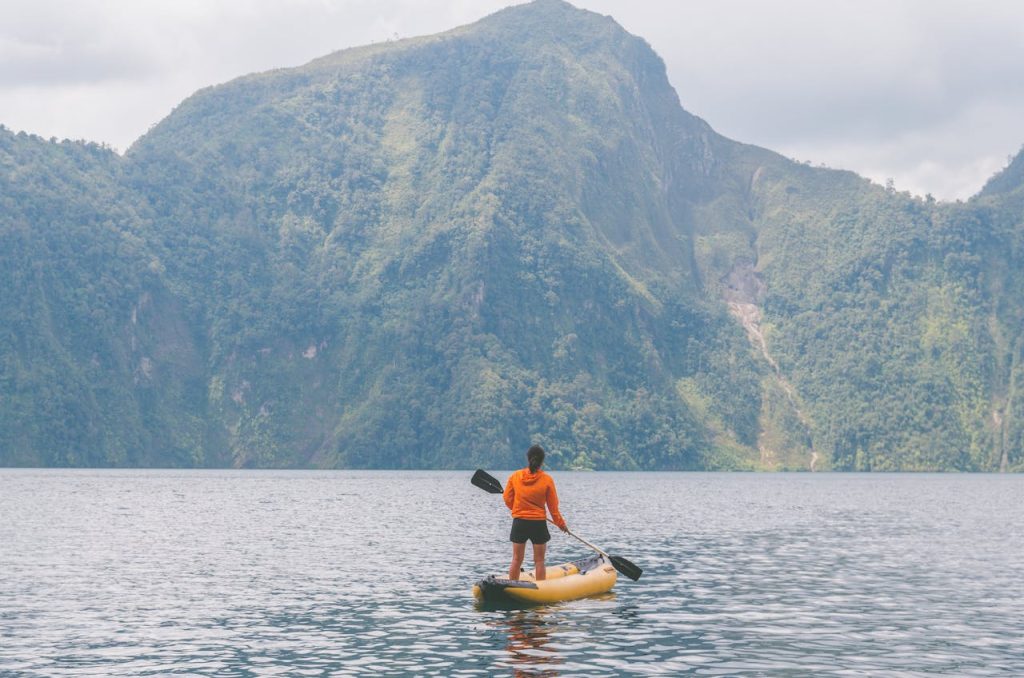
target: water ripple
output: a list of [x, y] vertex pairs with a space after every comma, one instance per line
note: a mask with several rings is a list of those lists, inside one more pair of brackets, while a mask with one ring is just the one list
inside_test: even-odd
[[[457, 676], [630, 674], [905, 676], [934, 675], [980, 676], [1024, 674], [1023, 478], [1011, 476], [620, 474], [557, 474], [564, 510], [578, 533], [645, 567], [641, 583], [621, 579], [613, 592], [602, 597], [529, 609], [489, 609], [475, 606], [468, 591], [473, 579], [506, 566], [508, 517], [500, 501], [469, 486], [467, 473], [72, 471], [0, 470], [0, 674], [35, 676], [184, 674], [229, 676], [403, 674]], [[556, 535], [550, 557], [558, 562], [583, 555], [571, 541]]]

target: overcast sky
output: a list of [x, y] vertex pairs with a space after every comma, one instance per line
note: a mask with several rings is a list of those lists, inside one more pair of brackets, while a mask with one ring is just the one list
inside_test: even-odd
[[[578, 0], [573, 4], [615, 17], [627, 30], [646, 39], [666, 61], [669, 75], [684, 107], [730, 138], [764, 146], [802, 161], [854, 170], [881, 183], [892, 177], [898, 189], [949, 199], [970, 197], [1024, 145], [1024, 3], [1016, 0], [947, 1], [943, 0]], [[122, 151], [193, 91], [251, 72], [297, 65], [340, 48], [441, 31], [479, 18], [513, 2], [506, 0], [7, 0], [0, 0], [0, 125], [37, 134], [105, 142]]]

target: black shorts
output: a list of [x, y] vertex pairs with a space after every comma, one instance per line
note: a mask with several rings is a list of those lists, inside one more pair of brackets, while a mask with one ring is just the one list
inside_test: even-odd
[[536, 545], [545, 544], [551, 539], [546, 520], [532, 520], [517, 518], [514, 517], [510, 535], [510, 540], [515, 543], [522, 544], [528, 540]]

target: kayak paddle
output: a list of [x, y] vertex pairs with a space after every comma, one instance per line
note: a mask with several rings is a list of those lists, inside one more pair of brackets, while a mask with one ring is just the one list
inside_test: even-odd
[[503, 494], [504, 489], [500, 482], [482, 469], [478, 469], [470, 480], [472, 484], [492, 494]]
[[[585, 545], [608, 558], [617, 571], [635, 581], [641, 577], [643, 570], [627, 559], [619, 556], [610, 555], [566, 529], [565, 532]], [[502, 484], [495, 478], [483, 470], [478, 468], [471, 479], [472, 484], [492, 494], [502, 494], [504, 490]], [[547, 518], [548, 522], [555, 524], [551, 519]]]

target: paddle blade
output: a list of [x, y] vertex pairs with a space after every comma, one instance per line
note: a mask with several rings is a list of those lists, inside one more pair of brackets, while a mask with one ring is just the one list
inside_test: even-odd
[[642, 569], [630, 561], [619, 556], [611, 555], [610, 558], [612, 565], [621, 573], [625, 576], [635, 581], [639, 580], [643, 572]]
[[481, 469], [478, 469], [470, 480], [472, 484], [492, 494], [502, 494], [504, 489], [501, 483], [492, 476]]

